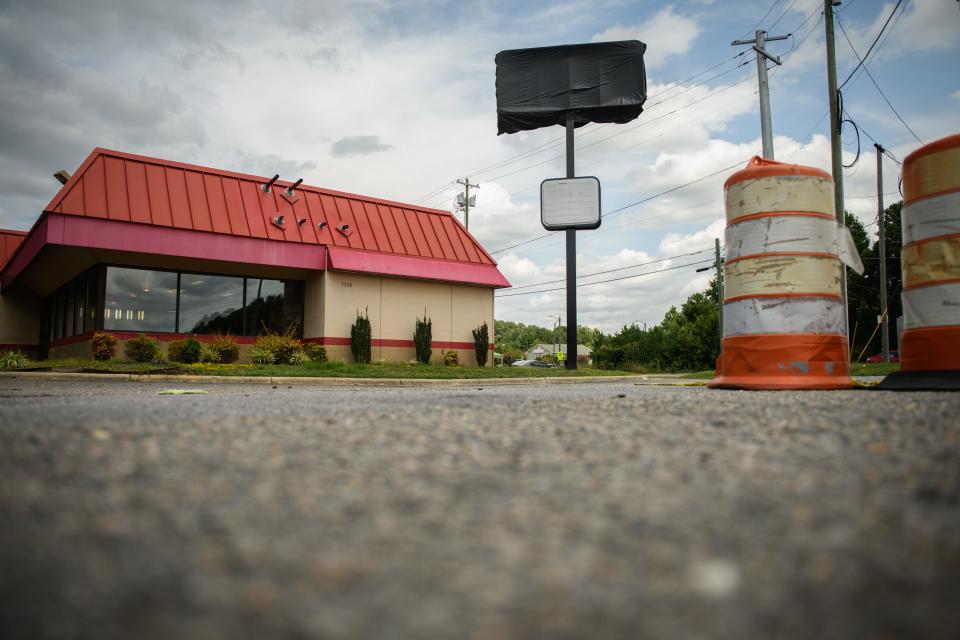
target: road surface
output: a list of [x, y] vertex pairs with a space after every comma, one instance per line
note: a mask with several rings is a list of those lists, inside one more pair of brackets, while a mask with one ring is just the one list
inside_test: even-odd
[[[960, 637], [960, 394], [864, 391], [757, 393], [617, 383], [429, 389], [0, 380], [0, 638], [883, 638]], [[206, 390], [204, 395], [158, 395], [158, 391], [178, 386]]]

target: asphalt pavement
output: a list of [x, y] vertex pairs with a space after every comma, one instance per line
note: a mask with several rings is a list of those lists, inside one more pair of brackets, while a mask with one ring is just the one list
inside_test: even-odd
[[[832, 392], [745, 392], [611, 383], [455, 388], [395, 388], [54, 381], [0, 378], [0, 638], [960, 638], [960, 393]], [[175, 387], [208, 392], [194, 395], [159, 395]]]

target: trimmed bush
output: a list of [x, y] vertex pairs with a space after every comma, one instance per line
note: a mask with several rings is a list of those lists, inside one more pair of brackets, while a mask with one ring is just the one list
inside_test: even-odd
[[256, 346], [255, 346], [249, 351], [249, 356], [252, 363], [260, 365], [274, 364], [276, 361], [276, 357], [274, 353], [266, 349]]
[[477, 365], [480, 367], [485, 367], [488, 358], [489, 340], [488, 324], [485, 322], [477, 328], [473, 329], [472, 333], [474, 340], [474, 346]]
[[170, 361], [186, 364], [193, 364], [200, 361], [203, 348], [196, 339], [191, 338], [184, 340], [178, 340], [171, 342], [168, 346], [168, 357]]
[[305, 363], [311, 361], [307, 354], [302, 351], [296, 351], [291, 354], [289, 358], [289, 364], [294, 365], [301, 365]]
[[216, 335], [212, 341], [206, 347], [210, 352], [216, 355], [217, 359], [209, 361], [227, 364], [236, 362], [239, 358], [239, 346], [235, 339], [229, 335]]
[[273, 354], [275, 363], [281, 364], [290, 362], [291, 356], [295, 353], [302, 352], [302, 348], [298, 339], [292, 336], [292, 330], [283, 334], [271, 333], [258, 337], [253, 347], [267, 351]]
[[128, 359], [137, 362], [152, 362], [158, 359], [161, 355], [158, 341], [154, 339], [147, 337], [144, 333], [140, 333], [137, 337], [128, 341], [125, 346], [125, 353]]
[[24, 353], [18, 350], [12, 350], [4, 353], [0, 354], [0, 369], [17, 369], [26, 367], [28, 363], [28, 358]]
[[459, 366], [459, 359], [457, 351], [453, 350], [446, 350], [443, 355], [443, 359], [444, 365], [449, 366]]
[[105, 333], [95, 333], [91, 340], [91, 347], [94, 359], [98, 361], [109, 361], [115, 357], [117, 340], [112, 335]]
[[424, 364], [428, 364], [432, 356], [432, 320], [426, 316], [426, 308], [424, 319], [417, 318], [416, 323], [414, 337], [416, 356], [417, 359]]
[[358, 310], [355, 323], [351, 326], [351, 352], [356, 363], [369, 364], [371, 361], [371, 325], [368, 316], [365, 314], [361, 316]]
[[211, 349], [206, 346], [202, 346], [200, 356], [199, 362], [210, 364], [220, 364], [222, 361], [219, 353]]
[[314, 343], [309, 343], [304, 346], [305, 352], [311, 361], [320, 363], [327, 362], [328, 359], [326, 350], [324, 346]]

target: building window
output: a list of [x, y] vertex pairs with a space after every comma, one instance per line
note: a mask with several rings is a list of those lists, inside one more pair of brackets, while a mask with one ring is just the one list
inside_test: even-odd
[[223, 333], [239, 336], [257, 336], [270, 332], [289, 333], [302, 338], [304, 303], [304, 286], [302, 281], [292, 281], [159, 271], [147, 269], [96, 265], [44, 298], [44, 322], [42, 343], [100, 329], [116, 331], [207, 334]]
[[303, 283], [299, 281], [288, 281], [253, 278], [246, 278], [246, 305], [245, 334], [250, 336], [263, 335], [269, 332], [284, 333], [289, 331], [296, 337], [302, 336], [303, 304]]
[[104, 312], [104, 328], [110, 330], [146, 332], [176, 332], [177, 273], [117, 267], [108, 267], [106, 277], [106, 290]]
[[217, 333], [243, 335], [243, 310], [244, 278], [182, 273], [180, 284], [179, 333], [212, 334]]

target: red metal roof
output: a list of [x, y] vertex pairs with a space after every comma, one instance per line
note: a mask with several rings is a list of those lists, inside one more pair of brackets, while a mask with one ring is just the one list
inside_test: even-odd
[[[55, 213], [246, 237], [353, 249], [392, 255], [480, 265], [496, 265], [495, 261], [449, 212], [329, 190], [301, 184], [290, 198], [283, 191], [292, 183], [279, 179], [267, 194], [260, 188], [268, 178], [203, 167], [97, 148], [50, 202], [44, 212]], [[284, 217], [283, 229], [271, 222], [278, 214]], [[345, 223], [350, 226], [346, 234], [336, 229]], [[500, 286], [509, 286], [505, 279]]]
[[10, 230], [0, 229], [0, 268], [2, 268], [24, 240], [27, 234], [26, 232]]

